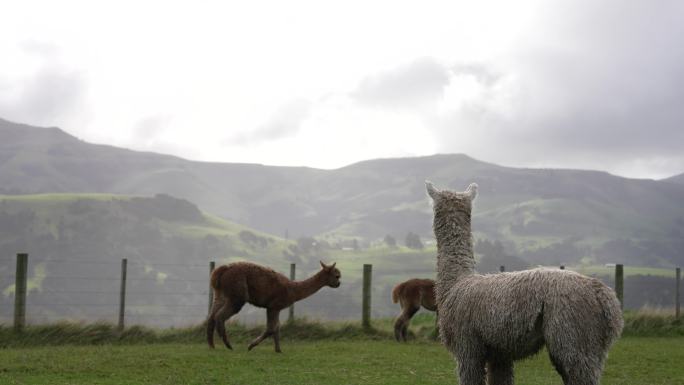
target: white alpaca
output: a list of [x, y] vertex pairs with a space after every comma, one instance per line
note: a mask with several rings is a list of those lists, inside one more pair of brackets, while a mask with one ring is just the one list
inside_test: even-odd
[[445, 346], [455, 357], [459, 364], [458, 371], [461, 385], [483, 385], [506, 385], [513, 384], [513, 362], [535, 354], [546, 344], [551, 360], [566, 385], [599, 385], [604, 362], [611, 344], [620, 336], [623, 325], [621, 308], [613, 290], [598, 280], [565, 270], [541, 269], [486, 275], [475, 274], [471, 229], [471, 214], [472, 202], [477, 193], [477, 184], [471, 184], [465, 192], [441, 191], [426, 181], [427, 192], [433, 200], [434, 218], [433, 227], [438, 246], [436, 291], [440, 336]]

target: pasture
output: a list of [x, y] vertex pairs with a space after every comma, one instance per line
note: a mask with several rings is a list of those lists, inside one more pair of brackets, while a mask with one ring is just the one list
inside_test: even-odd
[[[404, 345], [387, 339], [351, 338], [353, 339], [308, 341], [284, 340], [283, 354], [274, 354], [270, 340], [248, 353], [245, 341], [236, 342], [234, 352], [222, 348], [211, 351], [202, 343], [182, 343], [130, 345], [47, 346], [0, 349], [0, 384], [223, 384], [240, 385], [263, 384], [295, 385], [312, 384], [348, 385], [353, 384], [457, 384], [454, 374], [455, 366], [449, 353], [439, 343], [416, 339]], [[602, 383], [606, 385], [638, 384], [661, 385], [684, 385], [684, 337], [624, 337], [611, 350]], [[531, 359], [520, 363], [515, 367], [516, 383], [528, 385], [561, 385], [561, 381], [544, 352]]]

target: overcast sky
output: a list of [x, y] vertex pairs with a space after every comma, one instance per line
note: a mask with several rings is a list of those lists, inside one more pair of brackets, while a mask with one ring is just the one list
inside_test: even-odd
[[4, 3], [0, 12], [0, 118], [31, 124], [59, 127], [86, 141], [179, 155], [188, 159], [336, 168], [364, 159], [462, 152], [481, 160], [512, 166], [600, 169], [624, 176], [658, 178], [684, 172], [684, 2], [651, 0], [493, 1], [268, 1], [110, 1], [46, 1], [21, 1]]

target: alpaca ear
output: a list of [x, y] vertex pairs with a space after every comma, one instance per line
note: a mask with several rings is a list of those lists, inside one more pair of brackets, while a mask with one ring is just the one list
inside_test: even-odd
[[478, 185], [475, 183], [471, 183], [466, 190], [465, 193], [467, 195], [470, 197], [471, 201], [476, 199], [475, 198], [477, 197]]
[[319, 261], [322, 268], [325, 269], [329, 266], [325, 265], [322, 261]]
[[331, 269], [335, 268], [336, 264], [336, 262], [334, 262], [330, 267]]
[[426, 180], [425, 182], [428, 195], [434, 200], [436, 200], [438, 198], [440, 191], [436, 188], [434, 186], [432, 183], [432, 182]]

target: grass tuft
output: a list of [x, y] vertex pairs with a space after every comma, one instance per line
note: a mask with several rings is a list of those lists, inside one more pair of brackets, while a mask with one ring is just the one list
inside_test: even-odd
[[684, 323], [681, 316], [677, 319], [671, 310], [652, 308], [643, 308], [637, 311], [626, 311], [624, 315], [625, 325], [623, 335], [628, 336], [668, 337], [673, 336], [684, 336]]

